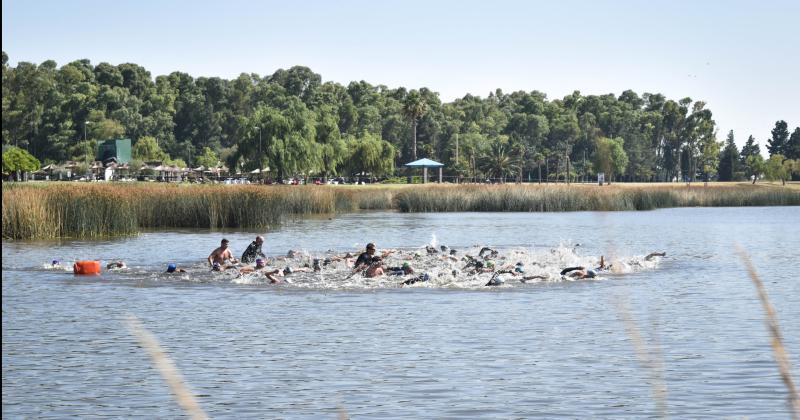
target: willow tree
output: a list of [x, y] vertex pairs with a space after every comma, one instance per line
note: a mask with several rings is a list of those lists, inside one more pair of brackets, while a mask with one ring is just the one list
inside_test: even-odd
[[612, 180], [615, 174], [620, 174], [624, 173], [629, 161], [624, 149], [624, 140], [621, 138], [613, 138], [599, 137], [595, 143], [595, 164], [598, 171], [606, 172], [606, 179]]
[[17, 180], [24, 179], [20, 174], [39, 170], [41, 165], [38, 159], [37, 159], [25, 150], [14, 146], [10, 146], [2, 153], [2, 170], [4, 174], [15, 174]]
[[368, 173], [375, 177], [385, 176], [394, 172], [394, 161], [396, 154], [396, 150], [393, 145], [372, 134], [366, 134], [360, 138], [350, 137], [347, 141], [350, 152], [350, 156], [348, 160], [348, 168], [355, 173]]
[[[311, 172], [320, 166], [320, 149], [315, 142], [316, 129], [315, 124], [315, 115], [298, 99], [293, 97], [288, 100], [288, 105], [284, 110], [268, 106], [263, 106], [257, 109], [254, 116], [257, 126], [261, 127], [263, 141], [264, 154], [271, 167], [275, 168], [278, 178], [282, 179], [287, 175], [299, 172]], [[254, 148], [252, 144], [250, 150], [252, 154]], [[257, 134], [251, 137], [256, 139]]]
[[317, 115], [316, 130], [316, 141], [320, 150], [321, 167], [320, 170], [326, 181], [329, 175], [337, 175], [341, 165], [347, 157], [348, 152], [347, 143], [342, 139], [338, 124], [338, 116], [331, 107], [327, 106], [321, 108]]

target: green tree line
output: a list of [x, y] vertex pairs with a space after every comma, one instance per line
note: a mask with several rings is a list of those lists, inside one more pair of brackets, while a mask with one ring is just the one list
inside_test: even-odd
[[[132, 138], [135, 158], [193, 165], [225, 164], [234, 170], [271, 169], [273, 176], [282, 178], [299, 174], [329, 176], [366, 172], [378, 177], [393, 174], [398, 166], [423, 156], [445, 163], [447, 174], [477, 179], [483, 177], [524, 180], [577, 179], [605, 171], [607, 179], [630, 181], [667, 181], [680, 176], [743, 179], [752, 174], [772, 173], [761, 158], [755, 139], [737, 151], [732, 132], [726, 142], [718, 142], [712, 113], [704, 102], [685, 98], [674, 100], [657, 93], [638, 94], [628, 89], [619, 95], [583, 95], [577, 91], [560, 99], [550, 99], [539, 91], [505, 93], [498, 89], [484, 98], [468, 95], [445, 104], [431, 89], [391, 88], [359, 81], [347, 85], [322, 81], [322, 77], [307, 67], [297, 66], [265, 76], [243, 73], [231, 81], [216, 77], [193, 77], [180, 71], [154, 77], [143, 67], [129, 63], [115, 65], [78, 60], [59, 67], [52, 59], [39, 64], [24, 62], [9, 67], [7, 53], [2, 54], [2, 139], [4, 148], [19, 147], [43, 163], [92, 159], [98, 141], [119, 137]], [[784, 162], [799, 159], [800, 128], [789, 134], [787, 123], [779, 120], [768, 145], [769, 153]]]

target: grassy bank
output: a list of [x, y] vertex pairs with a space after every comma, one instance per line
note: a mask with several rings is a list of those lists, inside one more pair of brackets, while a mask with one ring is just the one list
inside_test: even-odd
[[95, 237], [134, 234], [141, 228], [268, 228], [277, 224], [285, 217], [365, 210], [392, 209], [393, 194], [387, 191], [317, 187], [302, 187], [280, 186], [269, 187], [244, 185], [238, 186], [217, 185], [205, 186], [162, 184], [3, 184], [2, 215], [2, 238], [18, 239], [76, 237]]
[[339, 187], [327, 186], [184, 185], [164, 184], [108, 184], [27, 183], [23, 184], [3, 184], [2, 215], [2, 234], [4, 239], [30, 239], [75, 237], [86, 238], [134, 234], [143, 228], [268, 228], [278, 224], [285, 217], [300, 217], [304, 215], [344, 213], [362, 210], [399, 210], [405, 212], [501, 211], [541, 212], [546, 211], [617, 210], [645, 210], [668, 207], [693, 206], [745, 206], [800, 205], [800, 189], [791, 187], [733, 184], [708, 186], [640, 185], [618, 185], [599, 187], [592, 185], [441, 185]]
[[672, 207], [697, 207], [768, 206], [800, 205], [800, 189], [767, 185], [728, 184], [705, 187], [700, 184], [689, 187], [670, 184], [641, 184], [634, 186], [620, 184], [600, 187], [593, 185], [575, 185], [567, 186], [562, 184], [549, 186], [529, 185], [470, 185], [454, 187], [409, 188], [398, 193], [396, 199], [398, 208], [405, 212], [487, 212], [504, 211], [527, 212], [594, 211], [648, 210]]

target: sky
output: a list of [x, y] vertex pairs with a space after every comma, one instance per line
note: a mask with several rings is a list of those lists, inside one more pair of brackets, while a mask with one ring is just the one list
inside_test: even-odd
[[2, 48], [13, 67], [20, 61], [39, 63], [52, 58], [59, 66], [78, 59], [117, 64], [128, 62], [140, 64], [155, 76], [180, 71], [199, 76], [234, 78], [241, 73], [271, 74], [278, 69], [303, 64], [322, 76], [323, 80], [344, 83], [361, 80], [390, 87], [427, 88], [439, 93], [445, 103], [468, 94], [484, 97], [498, 88], [506, 92], [539, 90], [555, 100], [577, 90], [584, 94], [619, 94], [625, 90], [659, 93], [676, 100], [686, 97], [706, 102], [717, 123], [719, 141], [732, 129], [740, 148], [750, 134], [764, 147], [776, 120], [787, 120], [791, 132], [800, 122], [800, 0], [737, 1], [619, 0], [508, 1], [504, 0], [307, 1], [105, 0], [6, 0], [2, 2]]

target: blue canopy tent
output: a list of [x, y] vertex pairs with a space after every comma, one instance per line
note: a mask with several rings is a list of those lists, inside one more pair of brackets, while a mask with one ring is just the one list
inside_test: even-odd
[[427, 184], [427, 168], [439, 168], [439, 183], [443, 182], [442, 181], [442, 169], [444, 166], [444, 164], [425, 158], [412, 162], [408, 163], [404, 165], [405, 167], [416, 168], [423, 168], [423, 182]]

